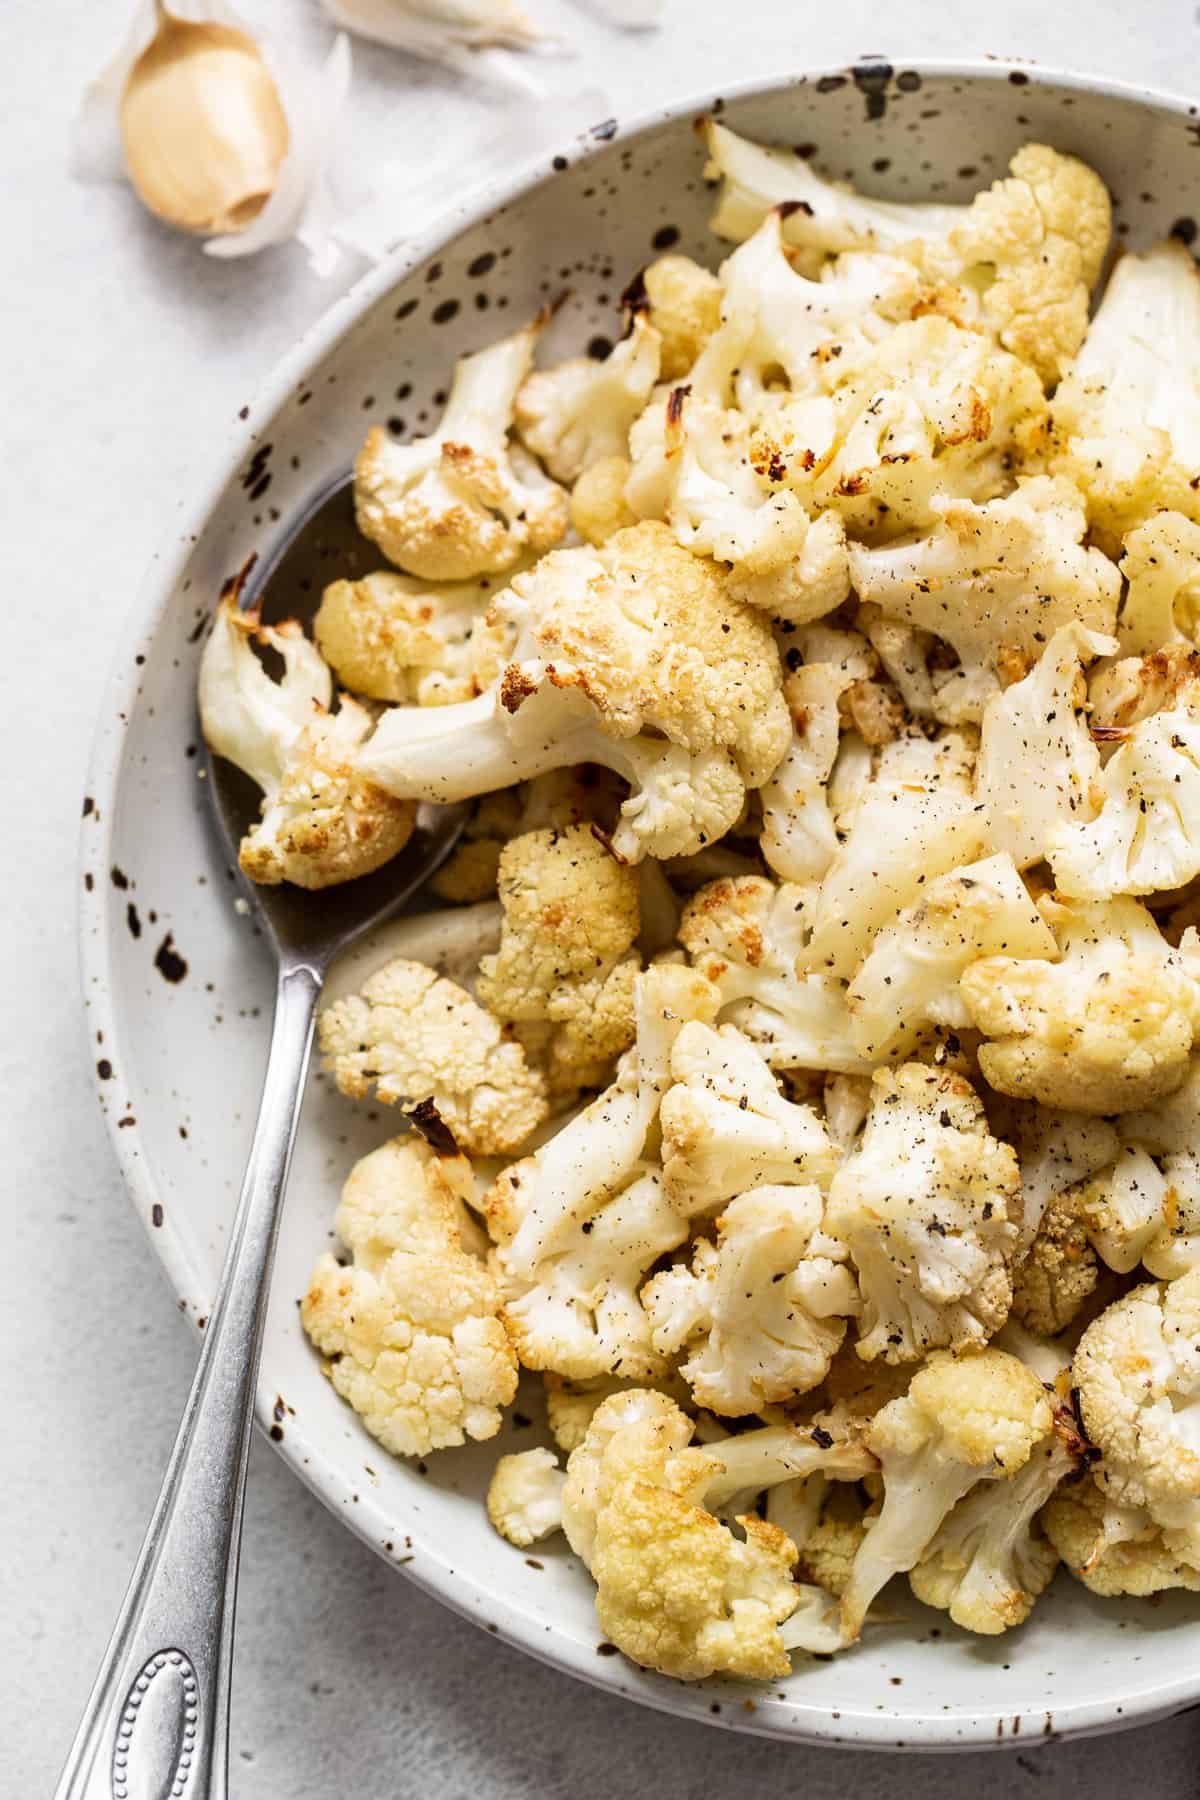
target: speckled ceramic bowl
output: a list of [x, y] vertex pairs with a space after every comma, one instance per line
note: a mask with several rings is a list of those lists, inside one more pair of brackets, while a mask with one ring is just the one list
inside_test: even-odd
[[[566, 284], [573, 296], [554, 323], [553, 353], [617, 332], [616, 295], [638, 265], [669, 244], [716, 263], [693, 117], [710, 108], [753, 137], [813, 145], [822, 166], [887, 196], [960, 198], [1000, 173], [1016, 146], [1032, 137], [1084, 156], [1114, 190], [1121, 237], [1144, 241], [1200, 210], [1200, 125], [1187, 102], [1001, 64], [912, 68], [901, 62], [827, 72], [679, 106], [634, 127], [606, 120], [534, 171], [491, 188], [373, 273], [309, 334], [249, 408], [174, 540], [162, 547], [128, 627], [104, 708], [83, 816], [83, 969], [99, 1093], [134, 1202], [185, 1312], [202, 1328], [222, 1258], [266, 1057], [272, 972], [210, 833], [198, 770], [194, 688], [203, 627], [223, 582], [350, 462], [372, 415], [413, 433], [430, 428], [454, 358], [525, 318]], [[353, 1157], [388, 1135], [388, 1119], [353, 1109], [317, 1081], [310, 1086], [282, 1233], [258, 1399], [259, 1419], [299, 1475], [377, 1551], [456, 1609], [545, 1660], [648, 1704], [710, 1722], [800, 1740], [927, 1748], [997, 1744], [1108, 1729], [1178, 1711], [1200, 1699], [1200, 1599], [1171, 1595], [1159, 1605], [1102, 1603], [1062, 1576], [1026, 1627], [997, 1641], [969, 1637], [910, 1602], [903, 1622], [870, 1630], [862, 1644], [836, 1661], [803, 1664], [778, 1688], [751, 1691], [715, 1682], [685, 1686], [632, 1667], [600, 1640], [589, 1579], [560, 1542], [527, 1558], [489, 1530], [481, 1500], [499, 1449], [534, 1443], [540, 1426], [520, 1418], [501, 1441], [436, 1457], [427, 1468], [391, 1460], [332, 1391], [300, 1331], [295, 1308], [316, 1253], [328, 1243], [338, 1187]]]

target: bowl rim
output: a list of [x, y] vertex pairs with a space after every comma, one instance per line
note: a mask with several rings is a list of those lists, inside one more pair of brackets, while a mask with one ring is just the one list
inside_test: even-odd
[[[350, 1481], [294, 1421], [283, 1444], [272, 1445], [320, 1501], [389, 1564], [453, 1611], [549, 1666], [659, 1711], [738, 1731], [792, 1742], [886, 1750], [980, 1750], [1118, 1730], [1171, 1716], [1200, 1701], [1200, 1673], [1153, 1679], [1116, 1702], [1090, 1701], [1016, 1713], [998, 1704], [967, 1718], [894, 1710], [877, 1711], [845, 1702], [839, 1712], [787, 1696], [748, 1710], [738, 1703], [750, 1690], [733, 1684], [680, 1683], [635, 1667], [619, 1657], [602, 1658], [546, 1628], [535, 1632], [508, 1601], [470, 1589], [450, 1566], [444, 1545], [414, 1529], [421, 1557], [399, 1565], [385, 1549], [397, 1527], [365, 1493], [349, 1506]], [[461, 232], [552, 179], [554, 151], [545, 146], [504, 174], [475, 184], [417, 236], [394, 248], [323, 311], [263, 379], [190, 480], [191, 501], [181, 504], [176, 525], [152, 556], [118, 632], [91, 745], [77, 855], [78, 942], [85, 1029], [99, 1029], [117, 1067], [127, 1066], [113, 979], [113, 920], [104, 883], [82, 881], [83, 861], [108, 867], [128, 726], [140, 692], [140, 656], [159, 631], [184, 568], [216, 504], [272, 420], [313, 367], [339, 344], [397, 282], [428, 261]], [[699, 90], [620, 120], [607, 119], [566, 138], [559, 153], [572, 166], [663, 125], [748, 100], [884, 64], [932, 78], [1022, 84], [1132, 103], [1153, 112], [1196, 118], [1200, 105], [1178, 91], [1074, 72], [1015, 57], [940, 58], [881, 54], [829, 63]], [[210, 1298], [173, 1222], [174, 1208], [152, 1229], [159, 1196], [138, 1124], [119, 1125], [93, 1068], [92, 1081], [126, 1191], [179, 1305], [196, 1328]], [[274, 1392], [260, 1376], [254, 1414], [261, 1433], [269, 1432]], [[730, 1696], [717, 1714], [711, 1708], [715, 1692]]]

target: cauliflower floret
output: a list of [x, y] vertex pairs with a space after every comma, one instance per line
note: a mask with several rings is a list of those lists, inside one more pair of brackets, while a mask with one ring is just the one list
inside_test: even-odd
[[1009, 1269], [1020, 1206], [1020, 1172], [1014, 1151], [989, 1134], [982, 1106], [971, 1085], [959, 1075], [909, 1063], [896, 1070], [878, 1070], [874, 1076], [872, 1106], [860, 1142], [832, 1178], [824, 1230], [845, 1244], [857, 1269], [862, 1302], [858, 1355], [894, 1363], [916, 1361], [935, 1346], [965, 1347], [986, 1341], [1006, 1320], [1012, 1295]]
[[1053, 408], [1055, 467], [1070, 475], [1084, 492], [1095, 539], [1114, 554], [1125, 534], [1165, 508], [1200, 519], [1200, 499], [1193, 484], [1200, 462], [1200, 277], [1189, 249], [1173, 239], [1140, 254], [1125, 254], [1118, 260], [1073, 366], [1056, 391]]
[[866, 1443], [882, 1464], [884, 1496], [880, 1512], [869, 1524], [841, 1600], [842, 1629], [848, 1641], [858, 1638], [870, 1604], [893, 1575], [913, 1569], [922, 1558], [948, 1514], [977, 1482], [1011, 1477], [1025, 1466], [1035, 1445], [1051, 1430], [1054, 1409], [1040, 1381], [1020, 1361], [1001, 1351], [986, 1349], [962, 1358], [936, 1351], [915, 1375], [906, 1396], [889, 1402], [877, 1413], [866, 1434]]
[[705, 178], [722, 184], [710, 228], [720, 237], [740, 242], [750, 237], [773, 208], [783, 208], [784, 236], [789, 246], [821, 255], [866, 248], [899, 252], [918, 238], [945, 235], [963, 216], [963, 206], [874, 200], [818, 175], [808, 160], [792, 150], [759, 145], [710, 118], [702, 129], [709, 157]]
[[787, 753], [761, 792], [763, 823], [759, 846], [768, 865], [784, 880], [798, 882], [818, 880], [825, 874], [837, 851], [837, 840], [825, 790], [840, 746], [839, 698], [856, 680], [850, 670], [815, 661], [804, 665], [786, 678], [783, 691], [792, 716], [794, 736]]
[[1165, 648], [1141, 657], [1110, 658], [1092, 668], [1088, 684], [1091, 734], [1099, 746], [1104, 762], [1129, 735], [1130, 729], [1152, 715], [1172, 706], [1200, 680], [1200, 654], [1183, 642], [1167, 644]]
[[1098, 1263], [1079, 1207], [1080, 1189], [1069, 1187], [1050, 1199], [1029, 1248], [1013, 1268], [1012, 1314], [1031, 1332], [1056, 1337], [1071, 1324], [1097, 1287]]
[[918, 734], [903, 736], [880, 751], [877, 772], [848, 808], [839, 808], [834, 798], [838, 770], [831, 779], [830, 793], [838, 829], [846, 836], [824, 877], [811, 907], [809, 939], [801, 954], [801, 968], [848, 979], [867, 956], [876, 933], [919, 897], [926, 882], [972, 860], [984, 847], [985, 819], [972, 794], [973, 749], [963, 733], [946, 733], [931, 741]]
[[485, 1266], [461, 1247], [464, 1205], [475, 1193], [470, 1166], [464, 1157], [439, 1156], [415, 1134], [387, 1143], [357, 1163], [345, 1185], [334, 1225], [353, 1261], [343, 1268], [329, 1252], [319, 1258], [300, 1311], [303, 1327], [328, 1362], [327, 1372], [336, 1391], [359, 1413], [368, 1430], [393, 1454], [411, 1456], [495, 1435], [501, 1424], [501, 1409], [515, 1398], [517, 1363], [498, 1315], [499, 1293]]
[[1051, 831], [1046, 852], [1062, 892], [1099, 900], [1115, 894], [1142, 894], [1181, 887], [1200, 872], [1200, 683], [1188, 682], [1175, 697], [1170, 707], [1137, 724], [1104, 768], [1097, 787], [1103, 804], [1092, 822], [1063, 823]]
[[791, 397], [774, 422], [771, 435], [789, 491], [811, 512], [832, 507], [853, 537], [883, 538], [935, 528], [945, 508], [986, 501], [1008, 490], [1012, 462], [1035, 452], [1045, 432], [1046, 405], [1039, 381], [1029, 366], [991, 345], [986, 338], [933, 313], [894, 327], [879, 343], [828, 362], [821, 369], [824, 391]]
[[773, 1069], [806, 1068], [855, 1072], [866, 1066], [851, 1041], [845, 989], [837, 979], [821, 974], [797, 974], [797, 959], [806, 942], [810, 891], [787, 884], [777, 887], [759, 875], [719, 879], [698, 890], [684, 909], [677, 934], [693, 963], [718, 990], [723, 1021], [737, 1026], [759, 1049]]
[[850, 546], [851, 579], [862, 600], [878, 605], [885, 615], [946, 640], [958, 655], [961, 666], [945, 677], [939, 703], [944, 709], [951, 694], [957, 698], [957, 717], [978, 719], [988, 699], [1000, 688], [997, 669], [1016, 657], [1030, 664], [1053, 632], [1074, 621], [1091, 632], [1112, 634], [1120, 591], [1119, 571], [1099, 550], [1082, 547], [1086, 519], [1077, 493], [1067, 482], [1038, 476], [1022, 481], [1015, 492], [980, 506], [962, 498], [937, 498], [930, 504], [936, 526], [929, 536], [876, 548]]
[[512, 569], [521, 558], [538, 555], [562, 539], [568, 520], [566, 496], [521, 448], [507, 443], [517, 394], [529, 372], [535, 343], [545, 321], [544, 315], [523, 330], [459, 361], [438, 432], [406, 444], [396, 443], [382, 427], [372, 428], [354, 466], [354, 494], [358, 527], [397, 567], [428, 580], [462, 581], [478, 575]]
[[1144, 906], [1128, 898], [1105, 902], [1059, 901], [1046, 896], [1038, 903], [1058, 942], [1061, 959], [1057, 962], [993, 956], [972, 964], [962, 975], [959, 989], [973, 1023], [988, 1037], [978, 1052], [981, 1072], [997, 1091], [1053, 1107], [1100, 1115], [1154, 1105], [1182, 1083], [1200, 1014], [1200, 991]]
[[1111, 204], [1101, 179], [1084, 163], [1039, 144], [1026, 145], [1013, 156], [1008, 174], [966, 206], [879, 201], [824, 180], [795, 152], [757, 146], [710, 120], [704, 129], [710, 157], [707, 175], [722, 178], [722, 194], [711, 225], [719, 236], [745, 239], [771, 206], [787, 207], [785, 233], [788, 243], [811, 255], [867, 247], [907, 254], [931, 277], [961, 284], [961, 308], [968, 313], [975, 294], [985, 322], [1002, 344], [1032, 364], [1047, 383], [1053, 385], [1082, 342], [1087, 325], [1090, 289], [1098, 277], [1111, 234]]
[[1097, 1486], [1115, 1506], [1143, 1509], [1162, 1530], [1165, 1550], [1194, 1567], [1200, 1566], [1200, 1440], [1196, 1426], [1197, 1403], [1200, 1399], [1200, 1272], [1197, 1268], [1173, 1283], [1150, 1283], [1134, 1289], [1100, 1315], [1083, 1334], [1071, 1368], [1082, 1421], [1101, 1458], [1094, 1471]]
[[659, 963], [642, 972], [635, 984], [636, 1041], [620, 1061], [613, 1084], [543, 1144], [531, 1161], [505, 1173], [488, 1199], [491, 1234], [507, 1244], [504, 1262], [513, 1277], [532, 1278], [543, 1261], [575, 1243], [581, 1228], [601, 1203], [621, 1191], [639, 1172], [651, 1153], [660, 1102], [671, 1082], [671, 1047], [686, 1021], [712, 1019], [719, 997], [700, 974], [677, 964]]
[[851, 592], [845, 527], [836, 513], [828, 510], [813, 518], [801, 535], [797, 530], [788, 559], [768, 572], [751, 572], [748, 565], [738, 565], [730, 569], [729, 584], [732, 595], [766, 613], [786, 627], [805, 625], [824, 616], [842, 604]]
[[647, 266], [624, 299], [634, 309], [644, 309], [649, 323], [658, 331], [661, 342], [661, 374], [664, 381], [673, 381], [685, 376], [720, 323], [722, 287], [717, 277], [687, 256], [673, 253], [657, 259]]
[[1053, 1197], [1095, 1174], [1115, 1160], [1121, 1146], [1115, 1128], [1106, 1122], [1074, 1113], [995, 1097], [989, 1103], [993, 1130], [1016, 1148], [1021, 1168], [1022, 1190], [1022, 1216], [1019, 1222], [1018, 1253], [1023, 1253], [1030, 1245]]
[[525, 378], [514, 403], [517, 428], [528, 448], [537, 454], [553, 478], [569, 486], [600, 459], [626, 455], [630, 428], [647, 404], [659, 374], [660, 339], [657, 330], [641, 316], [634, 316], [629, 335], [601, 361], [585, 356], [570, 359], [551, 369], [535, 371]]
[[1193, 1058], [1184, 1083], [1151, 1111], [1126, 1115], [1119, 1122], [1121, 1137], [1151, 1155], [1161, 1170], [1161, 1185], [1157, 1184], [1156, 1229], [1141, 1250], [1142, 1261], [1151, 1274], [1171, 1281], [1200, 1263], [1200, 1063]]
[[1144, 1509], [1114, 1506], [1090, 1474], [1080, 1482], [1059, 1488], [1041, 1513], [1041, 1526], [1070, 1573], [1092, 1592], [1105, 1597], [1124, 1595], [1147, 1596], [1171, 1589], [1200, 1590], [1200, 1565], [1167, 1548], [1163, 1531]]
[[357, 992], [324, 1009], [319, 1019], [319, 1044], [339, 1090], [355, 1099], [366, 1098], [374, 1081], [377, 1099], [384, 1104], [403, 1102], [421, 1128], [442, 1126], [460, 1148], [474, 1154], [498, 1154], [515, 1150], [545, 1118], [548, 1110], [543, 1077], [529, 1066], [522, 1046], [505, 1038], [499, 1023], [456, 984], [422, 963], [396, 958], [372, 975]]
[[1145, 1150], [1137, 1146], [1125, 1146], [1112, 1166], [1076, 1189], [1074, 1196], [1079, 1218], [1095, 1251], [1108, 1267], [1125, 1275], [1137, 1267], [1149, 1245], [1157, 1240], [1169, 1244], [1166, 1215], [1175, 1211], [1166, 1177]]
[[914, 1595], [925, 1604], [947, 1611], [955, 1624], [974, 1633], [997, 1635], [1024, 1622], [1052, 1579], [1059, 1560], [1058, 1552], [1038, 1526], [1038, 1513], [1062, 1483], [1079, 1468], [1080, 1439], [1067, 1423], [1061, 1433], [1054, 1428], [1034, 1447], [1023, 1467], [1015, 1474], [979, 1485], [956, 1505], [908, 1576]]
[[524, 1221], [531, 1196], [536, 1192], [537, 1171], [532, 1161], [507, 1171], [487, 1197], [488, 1228], [499, 1245], [492, 1264], [504, 1299], [502, 1318], [522, 1365], [580, 1381], [607, 1374], [635, 1381], [654, 1381], [666, 1373], [669, 1363], [652, 1345], [650, 1322], [638, 1295], [652, 1264], [686, 1240], [687, 1225], [665, 1194], [660, 1173], [644, 1164], [618, 1192], [604, 1198], [589, 1218], [558, 1234], [558, 1247], [525, 1274], [516, 1269], [508, 1248]]
[[495, 582], [485, 577], [469, 582], [435, 585], [393, 572], [377, 572], [356, 580], [339, 580], [326, 587], [313, 626], [317, 646], [341, 682], [352, 691], [378, 701], [439, 705], [473, 698], [499, 676], [509, 646], [502, 631], [489, 630], [483, 620]]
[[636, 526], [639, 517], [625, 500], [625, 490], [632, 466], [624, 454], [603, 457], [590, 465], [577, 480], [570, 495], [570, 521], [575, 530], [584, 541], [595, 546], [602, 546], [619, 531]]
[[[314, 890], [366, 875], [394, 857], [406, 845], [415, 824], [415, 806], [390, 795], [361, 774], [356, 765], [358, 747], [373, 728], [373, 716], [346, 696], [331, 715], [332, 681], [328, 667], [293, 620], [275, 628], [261, 626], [256, 612], [242, 612], [234, 594], [222, 599], [200, 666], [199, 701], [204, 734], [211, 749], [237, 766], [263, 789], [262, 817], [244, 837], [238, 859], [246, 875], [262, 885], [289, 882]], [[285, 662], [281, 681], [272, 681], [251, 648], [252, 639], [277, 652]]]
[[[867, 1528], [866, 1509], [854, 1489], [844, 1484], [827, 1485], [816, 1521], [798, 1546], [800, 1551], [797, 1572], [801, 1579], [815, 1584], [839, 1599], [849, 1583], [855, 1559], [862, 1546]], [[775, 1498], [787, 1490], [777, 1488], [768, 1496], [767, 1513], [769, 1518], [793, 1535], [782, 1517], [776, 1517]], [[809, 1477], [806, 1486], [822, 1478]]]
[[1121, 654], [1138, 657], [1162, 650], [1175, 643], [1184, 643], [1189, 651], [1193, 649], [1200, 618], [1200, 526], [1178, 512], [1159, 512], [1127, 535], [1119, 567], [1129, 586], [1116, 625]]
[[[557, 1445], [568, 1454], [584, 1441], [593, 1417], [600, 1406], [613, 1395], [630, 1393], [632, 1385], [616, 1377], [605, 1375], [576, 1382], [552, 1372], [544, 1372], [543, 1377], [548, 1425]], [[656, 1383], [656, 1392], [681, 1403], [690, 1399], [686, 1385], [672, 1374]]]
[[1056, 826], [1093, 819], [1102, 804], [1100, 757], [1080, 708], [1086, 695], [1080, 662], [1114, 653], [1116, 642], [1071, 621], [1056, 631], [1030, 673], [993, 698], [984, 708], [976, 776], [976, 797], [987, 808], [989, 845], [1007, 852], [1022, 870], [1043, 859]]
[[527, 1451], [503, 1456], [497, 1464], [488, 1488], [486, 1506], [490, 1522], [499, 1535], [518, 1548], [526, 1548], [562, 1528], [562, 1493], [565, 1476], [552, 1452], [545, 1448], [535, 1448]]
[[1010, 958], [1052, 958], [1058, 953], [1053, 933], [1040, 915], [1009, 855], [1001, 854], [956, 869], [927, 883], [919, 900], [876, 934], [870, 952], [851, 981], [847, 994], [851, 1039], [863, 1057], [875, 1063], [909, 1054], [929, 1024], [961, 1033], [972, 1023], [957, 986], [963, 971], [982, 956], [1005, 954]]
[[617, 862], [586, 824], [560, 830], [549, 828], [512, 838], [500, 855], [498, 890], [505, 917], [499, 952], [481, 959], [476, 990], [480, 1000], [496, 1018], [515, 1024], [527, 1047], [545, 1064], [552, 1093], [599, 1085], [606, 1079], [617, 1056], [629, 1047], [634, 1035], [633, 983], [641, 965], [633, 946], [640, 929], [638, 871]]
[[635, 784], [613, 839], [617, 854], [635, 862], [648, 851], [661, 857], [690, 853], [720, 838], [738, 818], [747, 788], [761, 785], [779, 763], [792, 736], [778, 657], [767, 621], [729, 597], [721, 570], [677, 547], [665, 525], [646, 523], [618, 535], [600, 550], [571, 549], [546, 558], [497, 599], [492, 612], [518, 627], [514, 658], [497, 687], [474, 702], [434, 709], [395, 708], [385, 715], [360, 762], [366, 774], [402, 798], [463, 799], [572, 763], [591, 761], [613, 769]]
[[[596, 1412], [584, 1442], [570, 1456], [563, 1498], [563, 1524], [573, 1549], [588, 1564], [597, 1583], [597, 1612], [603, 1630], [632, 1660], [687, 1680], [719, 1672], [751, 1679], [767, 1679], [790, 1671], [788, 1652], [777, 1628], [808, 1596], [790, 1580], [796, 1547], [778, 1528], [748, 1513], [737, 1518], [743, 1539], [719, 1522], [713, 1513], [747, 1488], [752, 1492], [829, 1466], [850, 1479], [874, 1467], [874, 1459], [857, 1445], [815, 1442], [809, 1434], [781, 1428], [752, 1432], [702, 1448], [689, 1446], [693, 1427], [677, 1406], [659, 1394], [637, 1391], [608, 1399]], [[823, 1649], [837, 1648], [838, 1633], [818, 1619], [805, 1617], [797, 1641], [816, 1639]]]
[[718, 1029], [694, 1020], [679, 1030], [670, 1055], [673, 1084], [661, 1102], [662, 1160], [667, 1194], [683, 1216], [712, 1211], [725, 1201], [763, 1184], [801, 1184], [829, 1181], [837, 1154], [817, 1113], [811, 1107], [790, 1102], [781, 1094], [771, 1070], [752, 1043], [732, 1025]]
[[740, 1416], [808, 1392], [822, 1381], [845, 1333], [845, 1318], [858, 1310], [858, 1296], [851, 1270], [826, 1255], [812, 1254], [812, 1238], [820, 1227], [823, 1203], [820, 1188], [764, 1186], [736, 1198], [716, 1222], [717, 1244], [701, 1239], [695, 1244], [691, 1271], [682, 1263], [656, 1276], [643, 1291], [642, 1302], [650, 1316], [655, 1348], [672, 1357], [687, 1347], [690, 1353], [681, 1370], [697, 1404], [723, 1416]]

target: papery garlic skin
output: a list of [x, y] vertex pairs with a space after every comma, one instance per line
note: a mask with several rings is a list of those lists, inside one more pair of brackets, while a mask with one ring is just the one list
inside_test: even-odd
[[[351, 63], [348, 41], [339, 35], [322, 66], [314, 68], [288, 55], [273, 38], [256, 39], [247, 25], [223, 0], [170, 0], [169, 6], [138, 0], [124, 43], [110, 64], [87, 90], [73, 129], [72, 172], [80, 181], [131, 181], [151, 211], [178, 228], [206, 235], [205, 253], [223, 259], [246, 256], [293, 239], [302, 244], [317, 275], [327, 276], [344, 258], [335, 236], [338, 209], [330, 191], [328, 169], [350, 85]], [[249, 155], [250, 130], [234, 116], [235, 101], [227, 98], [228, 111], [218, 114], [218, 128], [243, 146], [239, 181], [220, 186], [225, 177], [208, 172], [203, 185], [176, 169], [176, 141], [158, 162], [172, 176], [169, 195], [156, 191], [146, 168], [128, 166], [124, 129], [129, 80], [165, 25], [218, 28], [228, 50], [248, 44], [261, 72], [249, 83], [243, 65], [236, 76], [241, 108], [253, 103], [258, 134], [256, 160]], [[286, 133], [279, 159], [279, 119], [263, 132], [262, 81], [270, 85]], [[225, 147], [210, 140], [219, 171], [224, 167]], [[210, 219], [204, 220], [198, 192], [212, 202]]]
[[225, 25], [177, 20], [168, 14], [128, 75], [120, 105], [120, 129], [130, 181], [147, 208], [170, 225], [201, 235], [244, 230], [262, 210], [275, 189], [291, 137], [279, 93], [256, 45], [245, 33]]
[[546, 90], [513, 51], [551, 51], [557, 47], [514, 0], [322, 0], [324, 13], [331, 22], [358, 35], [425, 60], [436, 62], [484, 85], [520, 90], [540, 99]]

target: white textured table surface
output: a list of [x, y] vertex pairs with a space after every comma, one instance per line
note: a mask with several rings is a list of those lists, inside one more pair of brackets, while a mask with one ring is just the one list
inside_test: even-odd
[[[6, 570], [2, 633], [8, 678], [0, 725], [8, 861], [0, 1064], [9, 1250], [0, 1332], [3, 1427], [0, 1533], [5, 1574], [0, 1639], [0, 1793], [21, 1800], [49, 1791], [87, 1691], [158, 1482], [196, 1352], [125, 1199], [93, 1100], [75, 976], [75, 841], [87, 748], [114, 627], [195, 468], [258, 379], [333, 296], [292, 253], [223, 265], [154, 227], [122, 192], [73, 187], [64, 172], [68, 125], [79, 91], [124, 27], [127, 0], [5, 0], [1, 196], [5, 273], [0, 289], [0, 354]], [[612, 1701], [507, 1651], [408, 1586], [337, 1525], [262, 1444], [255, 1446], [246, 1526], [233, 1731], [233, 1790], [240, 1800], [379, 1800], [383, 1796], [654, 1795], [660, 1800], [734, 1792], [977, 1797], [1147, 1793], [1160, 1800], [1196, 1795], [1200, 1728], [1195, 1715], [1110, 1740], [944, 1760], [794, 1749], [677, 1723]], [[572, 25], [586, 59], [553, 75], [563, 90], [603, 84], [622, 116], [671, 95], [876, 50], [892, 56], [1010, 54], [1131, 79], [1200, 89], [1200, 34], [1190, 1], [1044, 0], [893, 0], [888, 9], [849, 0], [827, 10], [798, 0], [667, 0], [668, 27], [652, 38], [618, 38], [560, 0], [543, 0], [542, 15]], [[441, 143], [474, 120], [479, 103], [404, 60], [361, 50], [355, 139], [362, 157], [419, 153], [435, 119]], [[314, 34], [312, 0], [261, 0], [268, 14]]]

